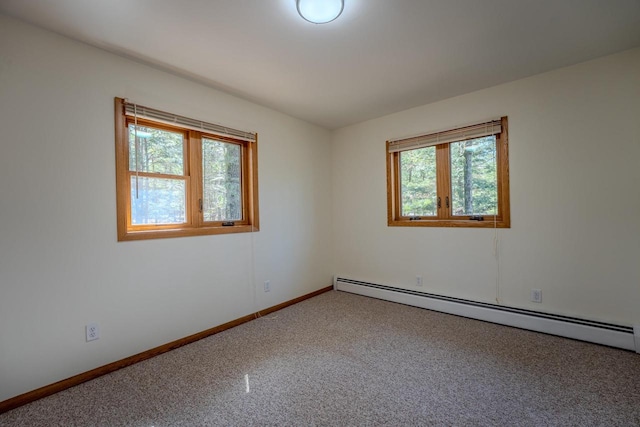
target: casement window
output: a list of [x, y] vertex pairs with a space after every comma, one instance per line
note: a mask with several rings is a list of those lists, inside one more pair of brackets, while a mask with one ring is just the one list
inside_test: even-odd
[[115, 98], [116, 171], [118, 240], [131, 240], [258, 231], [257, 135], [209, 123], [199, 121], [130, 103], [120, 98]]
[[496, 120], [420, 136], [387, 141], [388, 226], [487, 227], [510, 228], [508, 146], [508, 121], [506, 116]]

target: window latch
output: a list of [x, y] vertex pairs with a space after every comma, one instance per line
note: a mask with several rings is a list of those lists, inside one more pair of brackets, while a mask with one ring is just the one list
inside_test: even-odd
[[419, 216], [412, 216], [414, 217], [409, 217], [409, 220], [412, 221], [421, 220], [421, 217]]
[[448, 210], [449, 206], [449, 197], [447, 196], [445, 200], [446, 200], [446, 207]]
[[441, 198], [439, 195], [437, 198], [437, 208], [440, 209], [441, 207]]
[[482, 216], [472, 216], [471, 215], [470, 220], [479, 221], [484, 221], [484, 217]]
[[201, 197], [199, 200], [199, 211], [202, 212], [203, 212], [203, 200]]
[[233, 221], [228, 221], [226, 222], [222, 222], [222, 226], [234, 226], [235, 224], [235, 222]]

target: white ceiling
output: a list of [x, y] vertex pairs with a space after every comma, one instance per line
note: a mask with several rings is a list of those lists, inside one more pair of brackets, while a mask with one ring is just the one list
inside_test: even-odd
[[133, 57], [244, 98], [330, 129], [336, 128], [631, 48], [640, 46], [640, 0], [346, 0], [343, 15], [330, 24], [316, 25], [304, 21], [297, 14], [294, 0], [0, 0], [0, 11], [37, 25], [122, 55]]

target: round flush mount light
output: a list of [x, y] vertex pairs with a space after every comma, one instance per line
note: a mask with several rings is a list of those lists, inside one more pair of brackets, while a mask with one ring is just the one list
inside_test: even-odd
[[296, 3], [298, 12], [303, 19], [315, 24], [322, 24], [330, 22], [339, 17], [343, 10], [344, 6], [344, 0], [296, 0]]

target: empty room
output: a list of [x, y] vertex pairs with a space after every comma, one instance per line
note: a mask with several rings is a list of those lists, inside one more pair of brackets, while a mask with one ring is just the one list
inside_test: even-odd
[[0, 426], [387, 426], [640, 425], [640, 2], [636, 0], [109, 0], [0, 0]]

